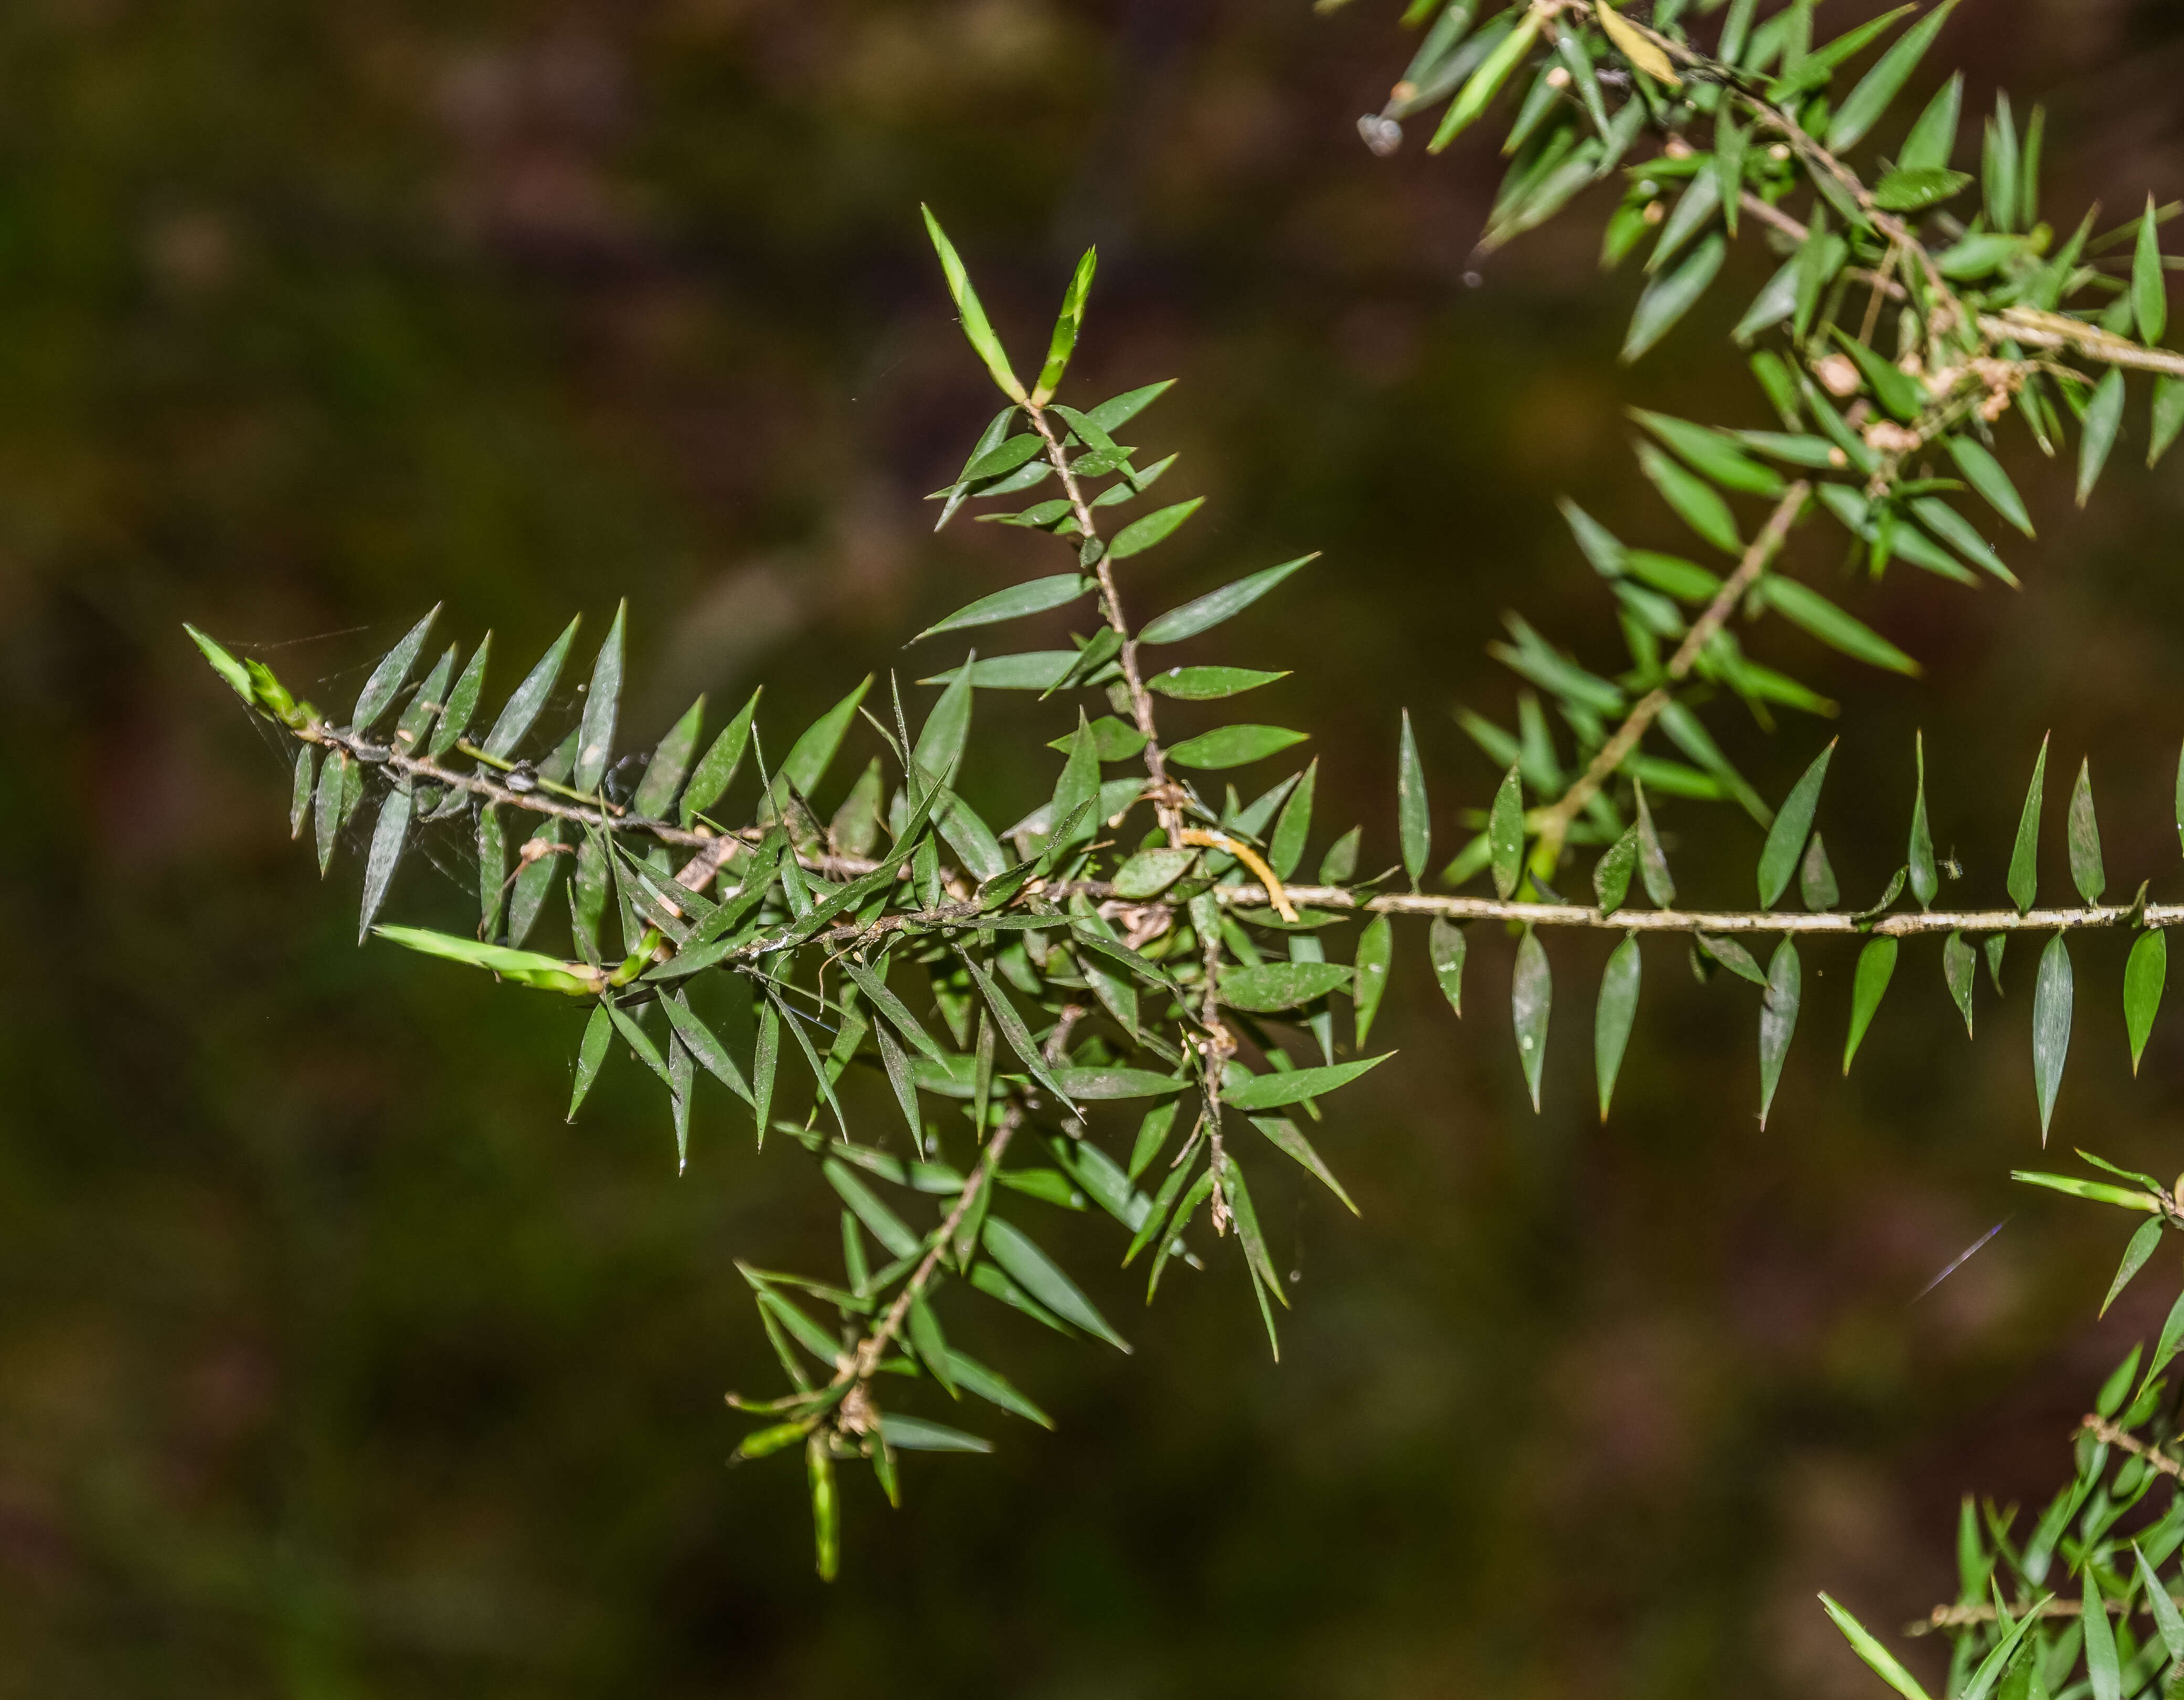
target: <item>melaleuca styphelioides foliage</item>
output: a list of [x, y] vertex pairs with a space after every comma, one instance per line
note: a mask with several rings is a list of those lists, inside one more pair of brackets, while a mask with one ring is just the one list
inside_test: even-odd
[[[1643, 934], [1674, 934], [1694, 967], [1752, 982], [1763, 1117], [1799, 1019], [1802, 939], [1838, 934], [1856, 954], [1847, 1069], [1910, 940], [1935, 935], [1942, 975], [1970, 1028], [1981, 961], [1997, 989], [2010, 934], [2045, 934], [2034, 990], [2036, 1103], [2045, 1138], [2075, 1003], [2065, 934], [2086, 927], [2135, 929], [2124, 1000], [2135, 1057], [2159, 1002], [2172, 906], [2110, 903], [2086, 769], [2065, 811], [2075, 907], [2036, 908], [2043, 744], [1997, 910], [1943, 910], [1921, 747], [1908, 781], [1904, 863], [1872, 904], [1845, 906], [1819, 827], [1831, 743], [1771, 809], [1724, 758], [1702, 711], [1731, 697], [1758, 717], [1834, 711], [1810, 687], [1746, 656], [1731, 625], [1771, 613], [1865, 663], [1915, 673], [1912, 658], [1790, 571], [1792, 546], [1830, 520], [1869, 573], [1898, 561], [1968, 583], [2015, 581], [1958, 505], [1975, 495], [2029, 533], [2031, 520], [1987, 443], [2012, 413], [2048, 452], [2078, 419], [2082, 496], [2119, 433], [2126, 369], [2155, 372], [2154, 453], [2184, 423], [2184, 360], [2155, 348], [2166, 316], [2156, 215], [2097, 239], [2090, 219], [2061, 245], [2036, 219], [2039, 115], [2020, 141], [2005, 108], [1988, 126], [1981, 182], [1953, 170], [1961, 81], [1927, 105], [1870, 187], [1843, 156], [1883, 120], [1932, 43], [1946, 4], [1882, 47], [1888, 20], [1815, 47], [1809, 3], [1772, 13], [1733, 0], [1703, 53], [1666, 3], [1644, 23], [1601, 5], [1542, 0], [1481, 22], [1462, 0], [1410, 8], [1428, 38], [1368, 139], [1387, 152], [1404, 117], [1448, 99], [1440, 142], [1483, 116], [1504, 85], [1524, 86], [1489, 243], [1508, 240], [1619, 168], [1630, 186], [1607, 237], [1611, 260], [1652, 242], [1628, 354], [1643, 354], [1705, 293], [1740, 232], [1776, 245], [1782, 264], [1737, 330], [1782, 430], [1725, 430], [1639, 412], [1641, 467], [1678, 518], [1730, 567], [1628, 545], [1568, 505], [1577, 543], [1613, 594], [1630, 664], [1595, 672], [1513, 617], [1499, 655], [1524, 681], [1513, 727], [1460, 715], [1504, 775], [1429, 891], [1434, 816], [1407, 715], [1395, 742], [1393, 867], [1362, 881], [1362, 828], [1315, 833], [1312, 765], [1245, 799], [1205, 778], [1268, 762], [1304, 734], [1242, 720], [1169, 742], [1161, 702], [1222, 703], [1277, 683], [1280, 672], [1169, 656], [1281, 587], [1311, 556], [1252, 571], [1147, 621], [1131, 599], [1131, 560], [1184, 526], [1199, 504], [1153, 492], [1174, 460], [1137, 448], [1158, 382], [1079, 409], [1056, 399], [1084, 314], [1094, 259], [1079, 265], [1035, 382], [1020, 379], [939, 225], [930, 232], [968, 340], [1006, 399], [939, 505], [1049, 535], [1055, 567], [962, 609], [919, 636], [954, 650], [911, 695], [863, 683], [794, 737], [760, 725], [756, 696], [710, 737], [700, 701], [644, 756], [615, 754], [624, 650], [620, 613], [596, 655], [577, 725], [534, 733], [574, 653], [574, 621], [487, 721], [487, 644], [426, 663], [431, 615], [375, 668], [345, 723], [294, 699], [268, 668], [192, 633], [218, 672], [296, 744], [292, 825], [327, 861], [369, 801], [362, 926], [391, 940], [588, 1004], [570, 1113], [615, 1056], [663, 1083], [680, 1159], [701, 1073], [811, 1160], [843, 1226], [837, 1278], [743, 1268], [789, 1391], [731, 1403], [762, 1419], [738, 1455], [803, 1452], [823, 1575], [837, 1565], [836, 1466], [865, 1460], [892, 1499], [900, 1450], [984, 1450], [987, 1441], [928, 1413], [989, 1407], [1045, 1423], [1027, 1395], [950, 1340], [944, 1319], [986, 1301], [1121, 1348], [1117, 1330], [1036, 1240], [1041, 1207], [1105, 1211], [1149, 1280], [1223, 1241], [1247, 1271], [1271, 1344], [1283, 1296], [1245, 1178], [1279, 1155], [1350, 1202], [1299, 1122], [1362, 1072], [1401, 917], [1418, 917], [1437, 982], [1461, 1015], [1467, 922], [1513, 928], [1516, 1059], [1538, 1103], [1554, 991], [1543, 933], [1569, 926], [1622, 932], [1599, 987], [1593, 1062], [1603, 1117], [1638, 1012]], [[2025, 1616], [2056, 1552], [2124, 1601], [2130, 1579], [2098, 1569], [2100, 1531], [2014, 1547], [2000, 1518], [1989, 1532], [2018, 1591], [1950, 1624], [1994, 1682], [2061, 1665], [2070, 1631]], [[1028, 691], [1056, 711], [1056, 783], [997, 833], [961, 794], [977, 692]], [[1755, 910], [1680, 910], [1653, 808], [1732, 800], [1763, 828]], [[475, 835], [481, 921], [468, 938], [375, 923], [405, 848], [433, 821]], [[980, 655], [959, 635], [1067, 608], [1079, 625], [1069, 649]], [[866, 1070], [901, 1123], [851, 1123], [838, 1087]], [[2181, 1222], [2171, 1195], [2025, 1176]], [[2098, 1500], [2101, 1514], [2177, 1467], [2153, 1456]], [[1592, 849], [1591, 903], [1563, 898], [1565, 859]], [[547, 911], [570, 941], [566, 956], [528, 948]], [[1880, 57], [1833, 106], [1832, 83], [1870, 47]], [[1897, 1680], [1890, 1656], [1847, 1624], [1865, 1657]], [[2140, 1389], [2116, 1435], [2153, 1421]]]

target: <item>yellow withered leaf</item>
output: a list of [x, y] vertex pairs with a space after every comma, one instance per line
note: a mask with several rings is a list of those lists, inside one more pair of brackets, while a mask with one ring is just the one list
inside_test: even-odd
[[1681, 81], [1665, 52], [1652, 39], [1614, 10], [1607, 0], [1595, 0], [1595, 9], [1599, 23], [1613, 44], [1639, 71], [1670, 87], [1680, 86]]

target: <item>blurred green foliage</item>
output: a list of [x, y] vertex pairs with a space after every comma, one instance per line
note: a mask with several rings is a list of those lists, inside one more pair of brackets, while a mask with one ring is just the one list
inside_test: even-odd
[[[1192, 0], [668, 0], [644, 8], [28, 1], [0, 22], [0, 906], [17, 964], [1, 1006], [0, 1695], [1163, 1693], [1866, 1693], [1869, 1680], [1811, 1602], [1824, 1585], [1877, 1627], [1949, 1597], [1957, 1495], [2045, 1498], [2086, 1390], [2159, 1314], [2155, 1282], [2086, 1330], [2115, 1250], [2096, 1212], [2012, 1195], [2004, 1172], [2032, 1155], [2026, 950], [1966, 1045], [1930, 952], [1906, 951], [1896, 1017], [1841, 1084], [1826, 1044], [1793, 1050], [1766, 1135], [1753, 1126], [1750, 1036], [1719, 984], [1648, 1002], [1604, 1134], [1582, 1068], [1550, 1069], [1535, 1119], [1493, 997], [1452, 1034], [1414, 952], [1375, 1034], [1407, 1054], [1357, 1091], [1323, 1141], [1366, 1220], [1294, 1189], [1261, 1203], [1298, 1305], [1275, 1369], [1236, 1270], [1175, 1292], [1128, 1368], [1019, 1332], [1013, 1361], [1059, 1423], [975, 1469], [922, 1459], [904, 1512], [854, 1506], [843, 1583], [811, 1579], [794, 1474], [722, 1469], [734, 1432], [719, 1392], [764, 1351], [729, 1261], [826, 1257], [833, 1215], [791, 1216], [788, 1171], [699, 1123], [686, 1179], [650, 1093], [610, 1077], [581, 1129], [560, 1119], [574, 1041], [476, 978], [364, 949], [277, 826], [282, 772], [179, 635], [181, 618], [276, 652], [296, 683], [334, 696], [432, 599], [533, 654], [570, 607], [632, 598], [647, 738], [701, 687], [722, 702], [762, 674], [787, 725], [889, 658], [899, 634], [1021, 574], [1026, 540], [967, 527], [929, 543], [921, 504], [989, 409], [922, 252], [916, 200], [944, 211], [1012, 342], [1028, 348], [1078, 247], [1100, 242], [1103, 335], [1078, 355], [1084, 393], [1176, 376], [1160, 427], [1213, 500], [1158, 569], [1182, 592], [1320, 546], [1328, 562], [1252, 628], [1286, 689], [1325, 754], [1322, 805], [1392, 844], [1390, 723], [1407, 702], [1434, 772], [1495, 783], [1445, 711], [1507, 696], [1483, 649], [1511, 604], [1584, 652], [1615, 643], [1551, 500], [1564, 490], [1638, 543], [1653, 510], [1627, 470], [1620, 404], [1711, 418], [1752, 404], [1720, 309], [1631, 377], [1613, 368], [1630, 287], [1594, 273], [1589, 220], [1474, 259], [1497, 161], [1368, 156], [1350, 127], [1390, 75], [1385, 16]], [[1836, 761], [1836, 793], [1908, 805], [1912, 728], [1924, 726], [1935, 837], [1993, 902], [2032, 750], [2092, 755], [2117, 867], [2166, 858], [2184, 597], [2170, 559], [2180, 477], [2120, 455], [2090, 514], [2022, 443], [2010, 464], [2043, 522], [2019, 596], [1887, 581], [1863, 611], [1929, 663], [1925, 682], [1873, 687]], [[2164, 9], [1994, 0], [1944, 51], [2051, 106], [2059, 199], [2170, 198], [2184, 153], [2168, 92], [2181, 36]], [[2157, 1027], [2138, 1082], [2108, 1012], [2062, 1090], [2055, 1139], [2169, 1173], [2184, 1040]], [[1847, 894], [1876, 889], [1901, 856], [1900, 816], [1876, 806], [1870, 839], [1828, 838]], [[1758, 831], [1678, 864], [1690, 889], [1745, 890]], [[447, 923], [466, 898], [417, 864], [395, 893], [403, 917]], [[1833, 1030], [1849, 1006], [1849, 956], [1815, 965], [1807, 1019]], [[1755, 736], [1730, 751], [1774, 796], [1803, 759]], [[2086, 943], [2083, 983], [2116, 984], [2123, 939]], [[1995, 1242], [1925, 1298], [1930, 1276], [2005, 1216]], [[1480, 939], [1479, 984], [1502, 984], [1509, 945]]]

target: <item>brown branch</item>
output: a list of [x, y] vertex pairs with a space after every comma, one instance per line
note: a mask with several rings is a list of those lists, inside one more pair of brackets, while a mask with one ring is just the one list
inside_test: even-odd
[[2031, 309], [2013, 306], [1997, 315], [1981, 315], [1978, 322], [1981, 333], [1997, 339], [2009, 339], [2031, 347], [2070, 351], [2110, 365], [2184, 377], [2184, 355], [2149, 348], [2100, 329], [2098, 326]]
[[1585, 807], [1637, 748], [1647, 729], [1673, 700], [1672, 687], [1687, 677], [1708, 644], [1785, 543], [1812, 489], [1808, 483], [1798, 480], [1786, 491], [1761, 532], [1748, 547], [1739, 565], [1686, 634], [1665, 670], [1665, 682], [1643, 697], [1590, 763], [1585, 773], [1557, 800], [1541, 812], [1538, 824], [1541, 865], [1551, 867], [1558, 861], [1567, 830]]
[[2082, 1419], [2081, 1428], [2094, 1434], [2098, 1439], [2147, 1460], [2153, 1469], [2175, 1479], [2184, 1480], [2184, 1466], [2162, 1452], [2139, 1441], [2113, 1421], [2092, 1413]]
[[[1109, 553], [1102, 546], [1095, 567], [1109, 626], [1120, 640], [1119, 660], [1130, 698], [1135, 727], [1145, 740], [1142, 755], [1152, 783], [1151, 800], [1171, 843], [1178, 843], [1184, 825], [1176, 789], [1168, 774], [1150, 694], [1145, 685], [1138, 666], [1137, 643], [1128, 629]], [[1090, 508], [1067, 461], [1061, 435], [1056, 432], [1044, 407], [1027, 404], [1027, 410], [1045, 447], [1046, 457], [1058, 475], [1082, 535], [1088, 543], [1100, 541]]]

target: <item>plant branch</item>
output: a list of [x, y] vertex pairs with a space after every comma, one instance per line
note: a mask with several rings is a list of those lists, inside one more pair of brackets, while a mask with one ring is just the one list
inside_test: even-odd
[[1027, 410], [1045, 445], [1046, 456], [1059, 477], [1082, 535], [1088, 544], [1100, 544], [1095, 567], [1109, 625], [1120, 641], [1119, 660], [1130, 698], [1136, 727], [1145, 741], [1142, 755], [1152, 783], [1151, 800], [1172, 844], [1178, 841], [1184, 827], [1174, 787], [1167, 773], [1165, 753], [1160, 741], [1153, 703], [1138, 668], [1137, 644], [1125, 617], [1110, 555], [1100, 539], [1094, 517], [1067, 460], [1061, 435], [1056, 432], [1044, 407], [1027, 404]]
[[1739, 565], [1686, 634], [1666, 667], [1664, 683], [1647, 693], [1595, 756], [1582, 776], [1539, 817], [1540, 864], [1550, 870], [1558, 861], [1568, 829], [1585, 807], [1637, 748], [1647, 729], [1674, 699], [1672, 688], [1688, 676], [1707, 646], [1783, 545], [1812, 490], [1809, 483], [1798, 480], [1786, 491], [1762, 530], [1747, 548]]

